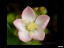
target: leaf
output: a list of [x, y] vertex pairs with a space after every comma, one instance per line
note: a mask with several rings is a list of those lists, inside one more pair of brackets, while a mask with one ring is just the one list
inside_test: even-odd
[[18, 30], [15, 30], [14, 33], [15, 36], [18, 36]]
[[48, 34], [49, 32], [50, 31], [46, 28], [47, 29], [44, 29], [45, 34]]
[[8, 25], [7, 30], [7, 45], [23, 45], [24, 43], [23, 42], [19, 40], [18, 36], [16, 36], [14, 35], [14, 31], [18, 31], [14, 28], [13, 27], [10, 31], [10, 26], [11, 25], [7, 24]]
[[21, 15], [16, 15], [16, 19], [21, 18]]
[[7, 37], [7, 45], [22, 45], [24, 43], [20, 41], [18, 37], [14, 36], [13, 34], [9, 34]]
[[9, 13], [7, 16], [7, 23], [13, 23], [13, 22], [16, 18], [14, 13]]
[[7, 39], [7, 45], [17, 45], [17, 41], [18, 42], [16, 38], [10, 37], [8, 38]]
[[31, 40], [31, 41], [25, 43], [25, 45], [41, 45], [43, 44], [39, 41], [35, 40]]
[[17, 30], [11, 26], [11, 25], [7, 23], [7, 32], [13, 33], [15, 31], [13, 30]]
[[9, 24], [7, 22], [7, 30], [8, 28], [11, 32], [11, 28]]

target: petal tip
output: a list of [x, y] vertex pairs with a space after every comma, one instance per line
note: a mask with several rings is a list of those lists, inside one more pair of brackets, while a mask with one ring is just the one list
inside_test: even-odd
[[19, 19], [15, 19], [17, 20], [13, 21], [13, 24], [17, 22]]
[[24, 9], [28, 9], [28, 10], [33, 8], [29, 7], [31, 6], [28, 6]]
[[47, 15], [40, 15], [46, 19], [50, 20], [50, 17]]
[[25, 7], [28, 8], [32, 8], [29, 6]]
[[43, 15], [45, 16], [49, 19], [51, 18], [47, 15]]

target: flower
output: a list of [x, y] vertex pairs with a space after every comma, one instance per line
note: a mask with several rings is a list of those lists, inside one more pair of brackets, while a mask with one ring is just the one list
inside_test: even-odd
[[21, 17], [23, 18], [21, 19], [16, 19], [13, 23], [18, 30], [18, 35], [20, 40], [24, 42], [27, 42], [31, 40], [31, 39], [40, 40], [40, 41], [44, 40], [45, 36], [45, 32], [43, 31], [46, 27], [50, 19], [51, 18], [47, 15], [41, 15], [36, 18], [36, 14], [35, 13], [31, 7], [27, 6], [23, 11]]

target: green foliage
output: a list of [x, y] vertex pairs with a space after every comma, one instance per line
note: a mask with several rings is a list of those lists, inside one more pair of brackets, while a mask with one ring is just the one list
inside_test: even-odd
[[[7, 45], [20, 45], [25, 44], [23, 42], [19, 40], [18, 36], [15, 36], [14, 32], [17, 31], [15, 27], [12, 25], [10, 25], [14, 23], [11, 22], [7, 22]], [[12, 20], [11, 19], [11, 21], [12, 21]]]
[[11, 32], [11, 28], [9, 24], [7, 22], [7, 30], [10, 30]]
[[13, 13], [9, 13], [8, 15], [7, 13], [7, 23], [11, 23], [9, 24], [13, 23], [13, 21], [17, 18], [14, 16], [17, 16]]
[[44, 29], [45, 34], [48, 34], [49, 32], [50, 31], [46, 28], [47, 29]]
[[21, 41], [20, 41], [18, 37], [14, 35], [14, 31], [16, 31], [16, 29], [12, 28], [12, 30], [9, 24], [7, 24], [7, 45], [20, 45], [25, 44]]
[[9, 37], [8, 35], [7, 38], [7, 45], [18, 45], [18, 44], [22, 45], [24, 43], [22, 42], [18, 39], [19, 38], [10, 33]]
[[43, 44], [39, 41], [35, 40], [31, 40], [31, 41], [25, 43], [25, 45], [41, 45]]
[[15, 36], [18, 36], [18, 30], [15, 30], [14, 33]]
[[16, 19], [22, 18], [21, 17], [21, 15], [16, 15]]
[[40, 14], [40, 13], [38, 9], [37, 11], [35, 11], [37, 18]]

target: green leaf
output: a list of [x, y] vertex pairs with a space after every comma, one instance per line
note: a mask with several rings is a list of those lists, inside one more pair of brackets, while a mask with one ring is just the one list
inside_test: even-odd
[[23, 42], [19, 40], [19, 38], [15, 36], [11, 33], [7, 36], [7, 45], [20, 45], [25, 44]]
[[31, 40], [31, 41], [25, 43], [25, 45], [41, 45], [43, 44], [39, 41], [35, 40]]
[[13, 13], [9, 13], [7, 16], [7, 23], [13, 23], [13, 21], [17, 18], [14, 16], [17, 16]]
[[8, 28], [11, 32], [11, 28], [9, 24], [7, 22], [7, 30]]
[[18, 36], [16, 36], [14, 35], [14, 31], [17, 31], [16, 28], [12, 28], [10, 31], [10, 27], [8, 23], [7, 32], [7, 45], [23, 45], [24, 43], [23, 42], [19, 40]]
[[21, 18], [21, 15], [17, 15], [16, 18], [16, 19]]
[[14, 30], [17, 30], [11, 26], [11, 25], [7, 23], [7, 32], [14, 33]]
[[48, 34], [49, 32], [50, 31], [46, 28], [47, 29], [44, 29], [45, 34]]
[[18, 44], [15, 42], [17, 42], [15, 38], [11, 37], [7, 37], [7, 45], [13, 45]]
[[18, 30], [15, 30], [14, 33], [15, 36], [18, 36]]

